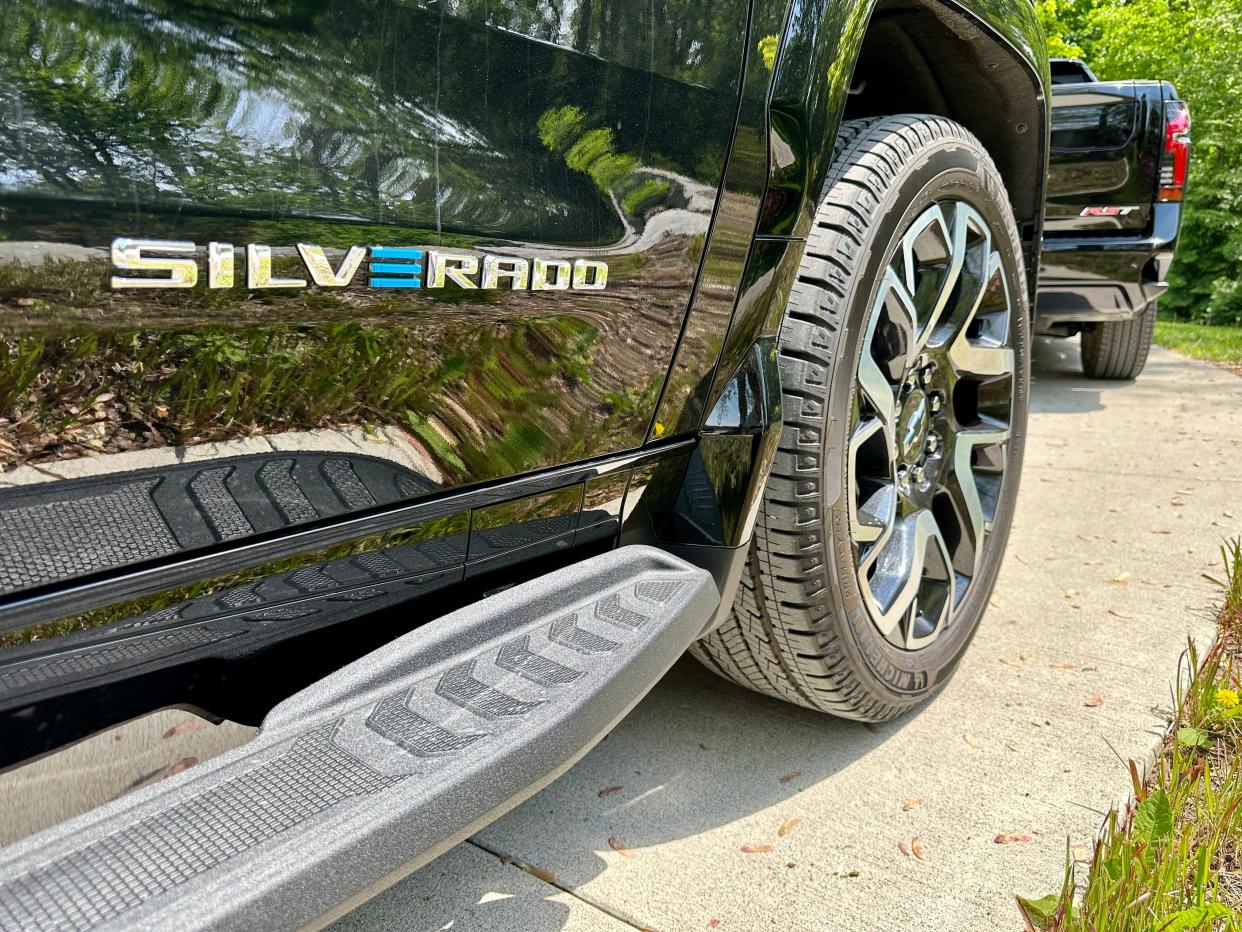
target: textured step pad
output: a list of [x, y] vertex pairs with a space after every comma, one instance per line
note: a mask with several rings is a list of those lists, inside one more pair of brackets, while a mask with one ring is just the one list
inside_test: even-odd
[[424, 862], [553, 779], [604, 734], [675, 660], [711, 617], [719, 598], [709, 575], [653, 548], [626, 547], [501, 593], [410, 633], [275, 707], [254, 742], [0, 852], [0, 929], [300, 927], [405, 866]]
[[0, 494], [0, 593], [294, 525], [415, 497], [436, 489], [432, 481], [388, 460], [363, 455], [282, 452], [241, 456], [20, 487]]

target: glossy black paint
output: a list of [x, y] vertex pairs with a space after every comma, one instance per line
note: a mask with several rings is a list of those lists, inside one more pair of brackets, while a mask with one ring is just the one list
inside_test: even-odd
[[1165, 278], [1173, 260], [1180, 228], [1181, 203], [1157, 203], [1152, 205], [1150, 233], [1138, 236], [1103, 235], [1050, 237], [1045, 239], [1038, 303], [1036, 309], [1036, 328], [1042, 332], [1061, 333], [1064, 325], [1101, 321], [1129, 319], [1143, 312], [1167, 290]]
[[[647, 4], [588, 2], [562, 11], [523, 1], [451, 4], [290, 0], [252, 4], [8, 2], [0, 15], [0, 371], [0, 615], [6, 628], [0, 662], [4, 706], [71, 736], [82, 730], [41, 708], [71, 694], [80, 705], [105, 686], [112, 700], [128, 676], [210, 661], [218, 677], [234, 679], [220, 653], [249, 656], [315, 628], [348, 630], [352, 653], [359, 603], [325, 597], [304, 623], [289, 604], [288, 571], [323, 587], [372, 549], [393, 550], [383, 534], [409, 534], [410, 502], [439, 511], [443, 494], [470, 489], [477, 526], [461, 554], [451, 534], [434, 546], [451, 570], [371, 602], [372, 610], [420, 595], [407, 624], [438, 613], [455, 578], [476, 580], [612, 542], [618, 530], [625, 475], [485, 509], [485, 503], [538, 490], [510, 478], [642, 447], [673, 356], [734, 131], [749, 12], [747, 2]], [[208, 241], [271, 244], [276, 274], [307, 277], [293, 244], [321, 244], [335, 266], [345, 247], [378, 243], [608, 261], [609, 287], [598, 294], [370, 289], [363, 272], [345, 289], [247, 290], [239, 251], [237, 286], [222, 290], [111, 290], [108, 245], [117, 235], [195, 242], [202, 277]], [[202, 622], [195, 600], [219, 592], [238, 606], [283, 615], [225, 625]], [[191, 700], [174, 686], [213, 678], [170, 673], [167, 692], [143, 686], [145, 709]], [[193, 701], [221, 715], [205, 684]], [[136, 714], [130, 702], [110, 701], [117, 715]], [[323, 547], [348, 549], [348, 567]]]
[[[0, 333], [17, 341], [5, 362], [0, 451], [5, 483], [34, 487], [56, 478], [165, 466], [179, 447], [197, 459], [244, 455], [265, 447], [393, 454], [425, 492], [487, 481], [642, 445], [689, 298], [733, 127], [747, 11], [743, 0], [712, 5], [709, 15], [683, 24], [684, 11], [608, 4], [591, 23], [588, 4], [575, 24], [521, 2], [426, 7], [377, 3], [286, 3], [232, 15], [231, 5], [18, 3], [5, 5], [0, 82], [10, 119], [1, 142]], [[370, 289], [362, 272], [345, 289], [140, 291], [108, 288], [108, 243], [122, 235], [195, 242], [203, 265], [207, 241], [272, 244], [277, 275], [302, 274], [294, 243], [311, 242], [332, 249], [375, 242], [609, 260], [609, 287], [598, 294]], [[82, 569], [103, 570], [129, 562], [117, 556]]]
[[[1165, 281], [1179, 237], [1182, 205], [1177, 202], [1156, 202], [1164, 140], [1164, 103], [1178, 96], [1170, 83], [1158, 81], [1076, 83], [1052, 88], [1052, 135], [1047, 206], [1035, 324], [1038, 332], [1066, 335], [1094, 322], [1129, 319], [1144, 312], [1167, 288]], [[1110, 216], [1082, 216], [1091, 208], [1118, 208], [1126, 212]]]
[[[1018, 212], [1037, 235], [1044, 161], [1043, 47], [1032, 10], [1016, 0], [958, 4], [780, 0], [591, 0], [556, 7], [523, 0], [414, 4], [392, 0], [264, 0], [255, 4], [15, 0], [0, 7], [0, 451], [0, 725], [8, 739], [0, 767], [161, 706], [188, 705], [215, 716], [255, 722], [273, 702], [406, 629], [537, 572], [621, 542], [652, 542], [693, 553], [730, 592], [740, 570], [781, 421], [773, 345], [873, 14], [929, 16], [999, 70], [985, 80], [946, 60], [938, 64], [966, 99], [973, 77], [1021, 104], [997, 136]], [[361, 272], [347, 288], [251, 291], [242, 283], [225, 290], [112, 291], [107, 246], [117, 235], [193, 241], [202, 275], [209, 241], [273, 246], [275, 274], [306, 276], [294, 244], [323, 245], [335, 267], [347, 246], [380, 244], [608, 261], [609, 287], [600, 293], [369, 289]]]
[[[277, 536], [191, 567], [172, 561], [121, 577], [103, 575], [58, 592], [0, 601], [0, 730], [7, 739], [0, 748], [0, 768], [133, 716], [162, 706], [189, 705], [211, 717], [256, 723], [271, 704], [394, 635], [519, 580], [613, 545], [621, 529], [622, 517], [644, 508], [658, 516], [672, 511], [647, 490], [656, 475], [667, 485], [682, 474], [692, 441], [662, 443], [648, 451], [565, 468], [480, 489], [439, 495], [395, 510]], [[657, 532], [647, 528], [641, 539], [652, 540]]]
[[[1128, 81], [1056, 86], [1052, 91], [1052, 123], [1045, 228], [1046, 237], [1094, 231], [1132, 233], [1148, 229], [1155, 194], [1163, 136], [1163, 83], [1158, 81]], [[1122, 216], [1081, 217], [1083, 207], [1134, 207]]]

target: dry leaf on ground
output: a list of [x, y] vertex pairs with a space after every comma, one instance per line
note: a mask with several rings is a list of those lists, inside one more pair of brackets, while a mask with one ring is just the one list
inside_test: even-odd
[[910, 811], [922, 805], [924, 801], [924, 797], [920, 796], [909, 799], [905, 802], [902, 808], [903, 811]]
[[556, 880], [554, 871], [546, 868], [531, 865], [526, 868], [530, 874], [543, 881], [549, 884], [555, 884]]
[[184, 734], [195, 732], [202, 727], [201, 722], [190, 719], [180, 723], [166, 731], [162, 737], [168, 739]]
[[759, 844], [757, 845], [742, 845], [740, 848], [741, 852], [750, 854], [751, 853], [767, 853], [773, 850], [772, 844]]
[[1087, 707], [1097, 707], [1103, 704], [1104, 700], [1102, 696], [1097, 695], [1091, 697], [1085, 701], [1084, 705]]
[[778, 781], [781, 784], [786, 784], [795, 779], [804, 775], [806, 771], [798, 770], [782, 775]]
[[915, 836], [911, 841], [911, 850], [915, 857], [921, 860], [925, 860], [925, 847], [922, 841], [921, 837]]
[[778, 836], [783, 838], [787, 836], [797, 828], [801, 821], [799, 817], [794, 817], [785, 821], [778, 830]]
[[598, 790], [598, 796], [602, 798], [624, 789], [623, 785], [612, 785]]
[[628, 859], [634, 859], [637, 853], [626, 847], [622, 841], [614, 836], [610, 836], [608, 840], [609, 846], [615, 851]]
[[1028, 834], [1016, 833], [999, 833], [994, 838], [994, 843], [999, 844], [1024, 843], [1033, 841], [1033, 837]]
[[162, 780], [183, 772], [198, 763], [198, 758], [191, 756], [182, 759], [167, 767], [159, 773], [157, 779]]

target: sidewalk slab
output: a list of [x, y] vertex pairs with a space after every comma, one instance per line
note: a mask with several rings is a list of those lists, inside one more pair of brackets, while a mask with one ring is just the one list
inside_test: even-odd
[[[1051, 893], [1060, 883], [1067, 839], [1085, 855], [1106, 811], [1128, 791], [1125, 758], [1147, 761], [1165, 725], [1177, 663], [1190, 635], [1207, 644], [1215, 589], [1201, 574], [1220, 573], [1219, 543], [1242, 528], [1242, 493], [1235, 474], [1242, 440], [1242, 378], [1155, 348], [1147, 372], [1135, 383], [1094, 382], [1081, 377], [1074, 343], [1040, 340], [1037, 355], [1029, 447], [1015, 527], [992, 607], [952, 683], [924, 710], [875, 729], [818, 715], [733, 687], [684, 659], [607, 739], [561, 780], [477, 836], [486, 846], [555, 871], [560, 883], [655, 929], [1013, 929], [1020, 922], [1012, 896]], [[1031, 840], [996, 844], [997, 834], [1029, 835]], [[917, 836], [924, 858], [912, 853]]]
[[400, 932], [454, 930], [469, 932], [516, 932], [520, 930], [564, 930], [568, 932], [621, 932], [632, 928], [576, 898], [467, 842], [458, 846], [331, 925], [332, 932]]

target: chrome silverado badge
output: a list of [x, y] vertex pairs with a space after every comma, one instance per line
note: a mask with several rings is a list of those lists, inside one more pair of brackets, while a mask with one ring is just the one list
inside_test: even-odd
[[[272, 246], [249, 243], [245, 248], [245, 285], [249, 289], [304, 288], [311, 284], [326, 288], [341, 288], [350, 285], [365, 261], [368, 288], [442, 288], [449, 284], [462, 289], [497, 289], [547, 291], [600, 291], [606, 288], [609, 267], [604, 261], [581, 259], [530, 258], [426, 249], [414, 247], [354, 246], [346, 250], [335, 269], [321, 246], [298, 243], [297, 248], [308, 277], [274, 277]], [[194, 288], [199, 282], [198, 246], [191, 242], [116, 238], [111, 245], [112, 265], [120, 272], [164, 273], [149, 277], [111, 276], [112, 289]], [[207, 287], [215, 289], [233, 288], [235, 281], [235, 250], [233, 244], [212, 242], [207, 245]]]

